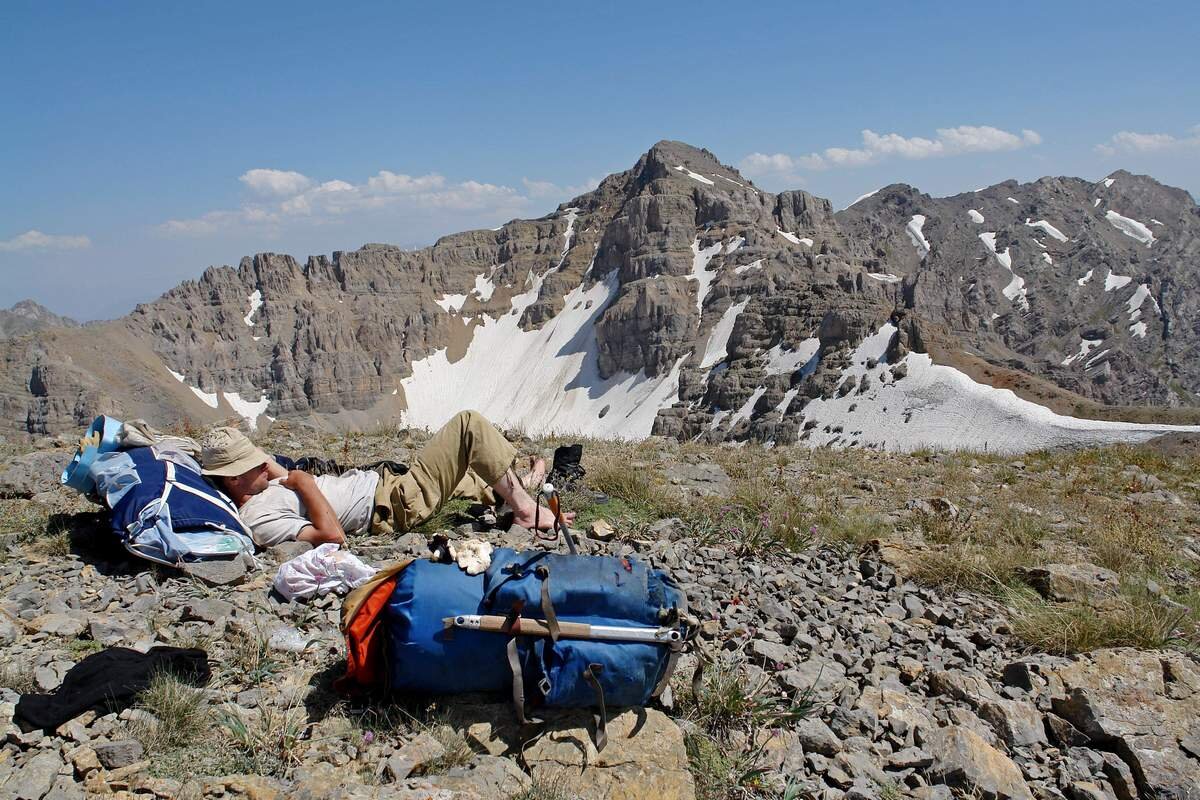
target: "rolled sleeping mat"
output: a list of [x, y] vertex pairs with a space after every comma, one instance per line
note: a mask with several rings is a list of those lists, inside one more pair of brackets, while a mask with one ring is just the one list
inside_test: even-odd
[[95, 485], [89, 473], [90, 467], [100, 453], [117, 450], [117, 437], [123, 422], [114, 418], [102, 415], [97, 417], [91, 424], [84, 436], [80, 440], [79, 446], [71, 461], [64, 469], [60, 478], [60, 483], [81, 493], [88, 494], [95, 490]]

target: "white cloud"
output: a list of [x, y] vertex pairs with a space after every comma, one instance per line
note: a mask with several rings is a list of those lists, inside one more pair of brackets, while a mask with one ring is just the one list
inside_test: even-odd
[[509, 187], [470, 180], [453, 184], [437, 173], [413, 176], [382, 170], [359, 185], [335, 178], [319, 183], [299, 173], [255, 168], [245, 173], [238, 179], [265, 199], [245, 202], [240, 208], [212, 211], [195, 218], [169, 220], [159, 226], [159, 230], [170, 235], [200, 236], [240, 227], [278, 226], [297, 220], [320, 223], [394, 207], [409, 210], [489, 211], [496, 212], [517, 210], [528, 199]]
[[937, 129], [937, 138], [905, 137], [896, 133], [879, 134], [868, 129], [862, 132], [862, 146], [857, 148], [830, 147], [819, 153], [797, 156], [778, 153], [774, 154], [752, 153], [741, 161], [740, 167], [747, 175], [795, 178], [799, 170], [819, 170], [832, 168], [861, 166], [892, 158], [916, 160], [975, 152], [993, 152], [1013, 150], [1040, 144], [1043, 138], [1035, 131], [1026, 129], [1017, 134], [989, 126], [965, 126]]
[[89, 237], [80, 235], [51, 235], [32, 229], [7, 240], [0, 240], [0, 252], [15, 252], [29, 250], [64, 250], [83, 249], [92, 246]]
[[579, 184], [562, 186], [549, 181], [532, 180], [528, 178], [522, 178], [522, 183], [529, 197], [535, 199], [551, 198], [564, 200], [568, 200], [595, 189], [601, 183], [602, 178], [589, 177]]
[[1165, 133], [1143, 133], [1128, 131], [1121, 131], [1113, 135], [1108, 142], [1096, 145], [1095, 151], [1107, 157], [1115, 156], [1118, 152], [1129, 153], [1142, 153], [1168, 151], [1191, 148], [1200, 148], [1200, 125], [1196, 125], [1188, 135], [1181, 136]]
[[239, 177], [240, 181], [257, 194], [270, 197], [290, 197], [303, 191], [313, 184], [313, 180], [302, 174], [294, 171], [285, 171], [272, 169], [256, 168], [247, 171]]

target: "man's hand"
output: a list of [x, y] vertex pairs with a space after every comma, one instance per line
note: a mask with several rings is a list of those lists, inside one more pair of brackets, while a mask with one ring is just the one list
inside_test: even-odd
[[297, 470], [293, 469], [288, 471], [286, 477], [279, 484], [301, 494], [301, 486], [310, 487], [316, 490], [316, 485], [315, 480], [312, 475], [302, 470]]

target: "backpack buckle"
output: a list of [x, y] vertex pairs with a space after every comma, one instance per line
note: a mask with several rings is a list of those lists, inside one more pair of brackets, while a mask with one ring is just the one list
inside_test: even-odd
[[548, 697], [549, 694], [553, 686], [547, 676], [543, 676], [537, 685], [538, 688], [542, 693], [544, 697]]

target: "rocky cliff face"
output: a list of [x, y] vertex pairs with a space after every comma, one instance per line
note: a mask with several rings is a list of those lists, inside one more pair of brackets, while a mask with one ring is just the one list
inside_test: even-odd
[[[418, 252], [378, 244], [299, 262], [287, 255], [259, 254], [235, 267], [213, 268], [114, 323], [4, 342], [0, 402], [18, 428], [35, 432], [70, 428], [100, 409], [161, 421], [303, 416], [350, 428], [397, 420], [434, 426], [462, 407], [477, 407], [500, 421], [532, 430], [735, 439], [908, 446], [916, 435], [945, 436], [944, 425], [922, 428], [922, 415], [954, 402], [957, 358], [1035, 378], [1067, 399], [1126, 405], [1195, 406], [1200, 384], [1197, 296], [1200, 211], [1186, 193], [1122, 171], [1099, 183], [1052, 177], [1025, 186], [1010, 182], [951, 198], [932, 198], [908, 186], [889, 186], [835, 214], [829, 202], [803, 192], [765, 193], [709, 153], [678, 142], [659, 142], [634, 165], [545, 217], [446, 237]], [[1053, 420], [971, 385], [998, 427], [1007, 414], [1038, 422], [1040, 434], [1017, 438], [1022, 447], [1128, 434]], [[913, 360], [928, 343], [938, 341], [940, 366]], [[889, 432], [895, 424], [911, 425], [906, 445]]]

